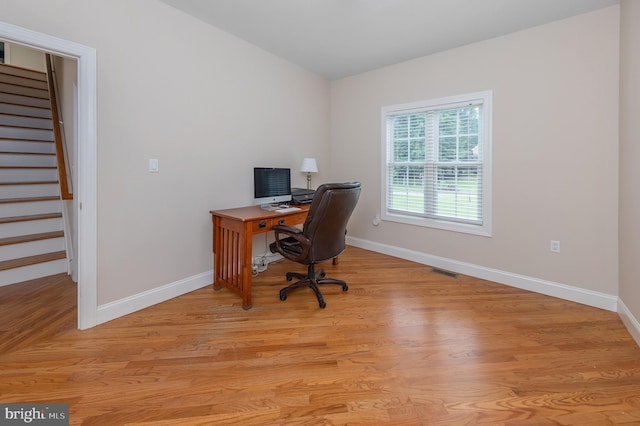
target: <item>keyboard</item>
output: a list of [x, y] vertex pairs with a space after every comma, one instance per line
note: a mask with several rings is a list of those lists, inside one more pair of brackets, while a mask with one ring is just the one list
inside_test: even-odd
[[275, 210], [275, 212], [280, 213], [285, 213], [289, 212], [298, 211], [302, 209], [295, 207], [285, 207], [283, 208], [279, 208]]

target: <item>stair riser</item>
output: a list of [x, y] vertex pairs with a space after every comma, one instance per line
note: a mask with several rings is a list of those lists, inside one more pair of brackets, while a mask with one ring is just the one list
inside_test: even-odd
[[67, 259], [54, 260], [56, 261], [47, 262], [29, 266], [0, 271], [0, 286], [3, 286], [25, 281], [61, 273], [68, 273], [68, 264]]
[[36, 197], [47, 196], [60, 196], [59, 186], [56, 182], [52, 184], [44, 184], [22, 185], [0, 185], [0, 199]]
[[44, 141], [54, 141], [53, 135], [53, 131], [49, 130], [27, 129], [23, 128], [11, 127], [0, 127], [0, 138], [11, 139], [22, 139]]
[[31, 88], [27, 87], [17, 86], [10, 84], [0, 82], [0, 89], [3, 93], [7, 93], [20, 95], [33, 97], [38, 98], [48, 99], [49, 97], [48, 90], [39, 89]]
[[52, 142], [43, 142], [21, 141], [2, 139], [0, 139], [0, 152], [19, 152], [42, 153], [55, 153], [55, 144]]
[[36, 98], [14, 94], [8, 93], [4, 93], [0, 92], [0, 102], [10, 103], [19, 105], [28, 106], [38, 107], [43, 108], [50, 108], [50, 101], [47, 99]]
[[58, 181], [58, 174], [57, 169], [4, 169], [0, 168], [0, 182], [23, 182], [46, 181]]
[[52, 213], [61, 213], [61, 202], [57, 200], [55, 201], [25, 202], [18, 203], [2, 204], [2, 217], [22, 216], [39, 214]]
[[52, 121], [51, 119], [41, 118], [25, 117], [21, 116], [13, 115], [0, 114], [0, 125], [13, 126], [29, 128], [45, 129], [52, 130], [53, 128]]
[[48, 219], [28, 221], [5, 223], [0, 223], [0, 238], [15, 237], [17, 236], [28, 235], [47, 232], [59, 231], [63, 230], [62, 218], [51, 218], [53, 219]]
[[0, 246], [0, 261], [9, 260], [24, 257], [42, 254], [64, 250], [65, 248], [64, 238], [60, 237], [61, 238], [55, 238], [24, 243]]
[[2, 66], [0, 69], [1, 74], [5, 76], [17, 76], [31, 79], [35, 80], [46, 81], [46, 75], [44, 72], [32, 70], [24, 68], [7, 66]]
[[38, 89], [43, 90], [48, 90], [48, 86], [46, 81], [42, 80], [33, 80], [35, 79], [20, 76], [3, 74], [0, 74], [0, 82], [10, 84]]
[[51, 110], [49, 109], [32, 107], [26, 106], [22, 106], [11, 104], [0, 103], [0, 114], [8, 114], [19, 115], [29, 117], [35, 117], [47, 119], [51, 119], [52, 117]]
[[4, 154], [0, 153], [0, 166], [25, 166], [38, 167], [42, 166], [53, 167], [57, 166], [56, 156], [52, 155], [28, 154]]

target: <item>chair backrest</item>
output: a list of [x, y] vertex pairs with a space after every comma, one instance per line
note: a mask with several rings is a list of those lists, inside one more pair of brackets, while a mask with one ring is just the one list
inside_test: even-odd
[[303, 228], [303, 234], [312, 242], [307, 261], [311, 263], [324, 261], [337, 256], [345, 250], [345, 243], [346, 226], [359, 198], [361, 187], [359, 182], [351, 183], [330, 183], [320, 185], [316, 191], [305, 222]]

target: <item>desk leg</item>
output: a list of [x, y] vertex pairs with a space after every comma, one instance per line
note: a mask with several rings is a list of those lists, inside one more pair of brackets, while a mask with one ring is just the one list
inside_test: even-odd
[[240, 257], [242, 264], [241, 279], [243, 306], [244, 311], [252, 308], [251, 292], [252, 290], [252, 244], [253, 236], [251, 226], [252, 226], [251, 222], [245, 222], [242, 239], [242, 246]]
[[224, 287], [242, 296], [243, 309], [247, 310], [251, 308], [251, 266], [252, 244], [251, 223], [243, 224], [242, 221], [216, 217], [214, 219], [214, 291]]
[[221, 289], [222, 287], [220, 280], [220, 270], [222, 258], [221, 253], [222, 249], [221, 234], [221, 223], [220, 217], [214, 216], [212, 222], [213, 220], [213, 264], [214, 268], [213, 275], [213, 289], [217, 291]]

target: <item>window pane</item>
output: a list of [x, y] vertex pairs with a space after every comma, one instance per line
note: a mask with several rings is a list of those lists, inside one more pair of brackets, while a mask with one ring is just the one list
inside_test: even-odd
[[454, 135], [454, 137], [441, 137], [439, 145], [439, 161], [443, 162], [450, 161], [456, 161], [456, 151], [457, 139]]
[[435, 209], [435, 214], [439, 216], [472, 220], [475, 221], [480, 219], [481, 215], [481, 206], [480, 175], [478, 166], [451, 167], [438, 167], [438, 190], [437, 201]]
[[410, 116], [410, 136], [414, 138], [419, 137], [425, 137], [425, 132], [426, 114], [419, 114]]
[[421, 166], [393, 166], [391, 172], [392, 177], [391, 180], [392, 184], [388, 196], [388, 207], [392, 209], [397, 210], [420, 213], [424, 212], [424, 168]]
[[459, 112], [460, 127], [459, 134], [478, 134], [479, 107], [475, 107], [465, 108], [460, 109]]
[[440, 111], [438, 115], [439, 129], [439, 133], [441, 136], [446, 135], [455, 135], [457, 132], [457, 114], [456, 110], [448, 110], [446, 111]]
[[477, 161], [478, 157], [478, 136], [461, 136], [459, 140], [458, 149], [458, 157], [459, 161]]
[[399, 116], [395, 117], [394, 124], [394, 139], [403, 138], [408, 138], [408, 116]]
[[459, 126], [458, 130], [459, 134], [468, 134], [470, 130], [469, 124], [470, 118], [470, 109], [466, 108], [465, 108], [458, 110], [459, 116]]
[[425, 139], [419, 139], [415, 140], [412, 140], [410, 146], [410, 158], [412, 162], [421, 161], [419, 162], [424, 162], [425, 158]]
[[408, 140], [397, 140], [394, 144], [394, 157], [393, 162], [403, 162], [408, 161]]

